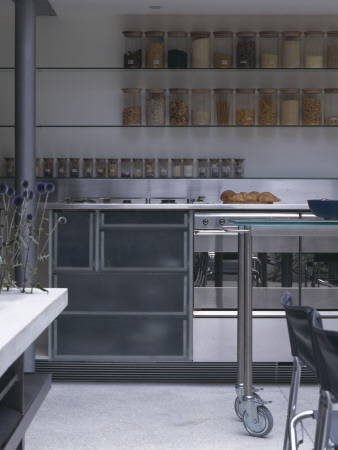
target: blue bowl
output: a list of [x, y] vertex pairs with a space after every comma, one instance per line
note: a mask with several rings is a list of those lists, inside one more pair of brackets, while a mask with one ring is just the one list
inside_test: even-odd
[[326, 219], [331, 219], [338, 218], [338, 200], [328, 200], [326, 199], [322, 200], [312, 199], [307, 201], [310, 209], [312, 213], [318, 217]]

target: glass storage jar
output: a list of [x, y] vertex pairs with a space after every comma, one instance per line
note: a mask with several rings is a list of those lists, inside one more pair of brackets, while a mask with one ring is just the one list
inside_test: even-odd
[[233, 62], [233, 32], [229, 31], [214, 31], [213, 50], [213, 62], [215, 68], [232, 68]]
[[192, 96], [191, 97], [191, 125], [211, 125], [211, 104], [210, 89], [192, 89], [191, 92]]
[[36, 158], [35, 167], [35, 173], [36, 177], [39, 177], [40, 175], [40, 158]]
[[260, 47], [259, 45], [260, 50], [259, 54], [260, 66], [262, 68], [279, 68], [279, 32], [273, 31], [263, 31], [259, 33], [260, 37]]
[[142, 67], [142, 37], [143, 31], [123, 31], [124, 39], [124, 68], [133, 68], [137, 69]]
[[313, 88], [311, 89], [303, 89], [302, 96], [302, 125], [322, 125], [322, 89]]
[[106, 175], [106, 159], [104, 158], [97, 158], [96, 161], [96, 177], [105, 177]]
[[57, 158], [57, 176], [60, 177], [66, 177], [67, 175], [67, 158]]
[[151, 158], [147, 158], [146, 160], [145, 158], [145, 177], [148, 178], [154, 178], [155, 174], [155, 159]]
[[170, 125], [177, 126], [177, 125], [182, 126], [189, 124], [189, 89], [181, 88], [169, 88], [170, 98], [169, 105], [170, 121]]
[[83, 177], [92, 177], [93, 175], [93, 159], [91, 158], [84, 158], [83, 161]]
[[324, 32], [318, 31], [305, 31], [304, 34], [304, 68], [324, 68]]
[[130, 178], [131, 176], [131, 159], [129, 158], [121, 158], [121, 177], [124, 178]]
[[189, 158], [187, 159], [183, 159], [183, 171], [184, 177], [189, 178], [193, 177], [193, 159]]
[[237, 68], [256, 68], [256, 32], [237, 32], [236, 58], [237, 62]]
[[282, 33], [282, 68], [301, 68], [301, 32], [297, 31], [286, 31]]
[[118, 176], [118, 159], [110, 158], [108, 160], [108, 177], [110, 177], [114, 178]]
[[220, 160], [217, 158], [211, 158], [209, 162], [209, 170], [210, 178], [219, 178], [220, 174]]
[[330, 31], [328, 32], [327, 33], [327, 68], [338, 68], [338, 31]]
[[238, 159], [234, 159], [234, 177], [236, 178], [240, 178], [244, 177], [244, 165], [245, 159], [241, 158], [236, 158]]
[[7, 177], [10, 177], [15, 175], [15, 158], [11, 157], [5, 157], [5, 173]]
[[338, 124], [338, 89], [336, 88], [326, 88], [328, 89], [324, 89], [324, 124], [327, 125], [333, 125], [337, 126]]
[[175, 158], [173, 159], [172, 160], [172, 176], [173, 178], [177, 178], [182, 177], [182, 160], [180, 159]]
[[191, 37], [191, 68], [210, 68], [210, 32], [206, 31], [197, 31], [190, 33]]
[[201, 178], [207, 178], [208, 166], [208, 160], [204, 158], [200, 159], [197, 159], [197, 169], [198, 177]]
[[250, 126], [255, 125], [255, 88], [237, 88], [236, 91], [236, 95], [235, 99], [236, 105], [236, 125], [245, 126]]
[[188, 53], [187, 52], [187, 37], [188, 33], [185, 31], [167, 31], [168, 39], [167, 43], [168, 49], [168, 68], [173, 69], [182, 69], [187, 68]]
[[277, 117], [278, 95], [278, 90], [274, 88], [262, 88], [258, 90], [258, 124], [263, 126], [268, 125], [277, 125]]
[[165, 159], [162, 158], [158, 159], [158, 176], [161, 178], [167, 178], [168, 176], [168, 159]]
[[133, 161], [133, 178], [139, 178], [143, 177], [143, 159], [139, 158], [135, 158], [131, 161]]
[[145, 32], [146, 44], [146, 68], [163, 68], [165, 63], [164, 60], [164, 37], [165, 33], [162, 31], [149, 31]]
[[141, 92], [142, 90], [139, 88], [123, 88], [122, 90], [124, 94], [124, 106], [122, 116], [122, 123], [127, 126], [132, 125], [141, 125], [142, 121]]
[[166, 89], [158, 88], [154, 88], [150, 89], [146, 89], [146, 125], [165, 125], [166, 121]]
[[80, 159], [78, 158], [70, 158], [69, 161], [69, 173], [70, 177], [79, 177], [80, 161]]
[[230, 158], [223, 158], [225, 159], [221, 159], [221, 177], [223, 178], [227, 178], [231, 177], [232, 173], [232, 159]]
[[46, 177], [52, 177], [53, 175], [53, 171], [54, 159], [52, 158], [43, 158], [43, 176]]
[[296, 88], [284, 88], [280, 90], [280, 125], [299, 125], [300, 121], [300, 89]]
[[233, 88], [218, 88], [214, 90], [214, 95], [215, 117], [215, 125], [232, 125], [233, 121]]

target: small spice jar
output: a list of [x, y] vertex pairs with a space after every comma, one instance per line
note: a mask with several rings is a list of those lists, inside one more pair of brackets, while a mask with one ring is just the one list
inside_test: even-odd
[[229, 31], [214, 31], [213, 50], [213, 58], [214, 68], [232, 68], [233, 62], [233, 32]]
[[108, 177], [110, 177], [114, 178], [118, 176], [118, 160], [116, 159], [109, 158], [108, 161]]
[[197, 162], [197, 167], [198, 177], [201, 178], [207, 178], [208, 162], [208, 160], [206, 159], [198, 159]]
[[168, 68], [173, 69], [182, 69], [187, 68], [187, 61], [188, 57], [187, 48], [187, 37], [188, 33], [185, 31], [167, 31], [168, 39], [167, 43], [168, 47]]
[[327, 68], [338, 68], [338, 31], [330, 31], [328, 32], [327, 33]]
[[210, 32], [206, 31], [197, 31], [190, 33], [191, 37], [191, 68], [210, 68]]
[[193, 177], [193, 159], [187, 158], [189, 159], [183, 159], [183, 173], [184, 177], [189, 178]]
[[130, 178], [131, 176], [131, 159], [129, 158], [122, 158], [121, 161], [121, 177], [124, 178]]
[[234, 159], [234, 177], [236, 178], [240, 178], [244, 177], [244, 165], [245, 159], [241, 159], [241, 158], [239, 159]]
[[53, 171], [54, 159], [52, 158], [43, 158], [43, 176], [46, 177], [52, 177], [53, 175]]
[[172, 159], [172, 176], [173, 178], [177, 178], [182, 177], [182, 160], [180, 159]]
[[304, 68], [324, 68], [324, 32], [320, 31], [305, 31], [304, 34]]
[[209, 173], [211, 178], [219, 178], [220, 174], [220, 161], [221, 160], [213, 158], [215, 159], [210, 159], [209, 164]]
[[311, 89], [303, 89], [302, 98], [302, 125], [322, 125], [322, 89], [313, 88]]
[[164, 159], [160, 158], [162, 159], [158, 159], [158, 176], [161, 178], [167, 178], [168, 176], [168, 159]]
[[15, 158], [11, 157], [5, 157], [5, 172], [7, 177], [15, 176]]
[[301, 64], [301, 32], [297, 31], [286, 31], [282, 33], [282, 68], [300, 68]]
[[277, 112], [278, 94], [278, 90], [274, 88], [266, 88], [262, 89], [258, 89], [258, 124], [263, 126], [268, 125], [277, 125]]
[[328, 89], [324, 89], [324, 124], [327, 125], [333, 125], [337, 126], [338, 124], [338, 89], [336, 88], [326, 88]]
[[237, 46], [236, 44], [237, 52], [236, 58], [237, 62], [237, 68], [256, 68], [256, 32], [237, 32]]
[[260, 66], [262, 68], [279, 68], [279, 32], [273, 31], [263, 31], [259, 33], [260, 37], [260, 50], [259, 54]]
[[147, 158], [146, 160], [145, 158], [145, 177], [148, 178], [154, 178], [155, 174], [155, 159], [151, 158]]
[[169, 88], [170, 96], [169, 106], [170, 120], [170, 125], [177, 126], [177, 125], [182, 126], [189, 124], [189, 90], [184, 88]]
[[105, 177], [106, 175], [106, 159], [104, 158], [98, 158], [97, 157], [95, 167], [96, 165], [96, 177]]
[[211, 99], [210, 95], [211, 89], [192, 89], [191, 91], [192, 95], [191, 100], [191, 125], [211, 125]]
[[227, 178], [231, 177], [232, 171], [232, 159], [230, 158], [224, 158], [226, 159], [221, 159], [221, 177], [223, 178]]
[[70, 177], [79, 177], [79, 173], [80, 159], [78, 158], [70, 158], [69, 161], [69, 173]]
[[237, 88], [236, 91], [236, 125], [245, 126], [250, 126], [255, 125], [255, 88]]
[[83, 158], [83, 177], [93, 177], [93, 159], [91, 158]]
[[146, 68], [164, 68], [164, 36], [166, 34], [162, 31], [149, 31], [145, 32], [146, 44]]
[[143, 177], [143, 159], [137, 158], [132, 160], [133, 162], [133, 178], [139, 178]]
[[300, 121], [300, 89], [296, 88], [285, 88], [280, 90], [280, 125], [299, 125]]
[[137, 69], [142, 67], [142, 37], [143, 31], [123, 31], [124, 39], [124, 68], [132, 68]]
[[156, 125], [165, 125], [166, 119], [166, 99], [165, 97], [166, 89], [156, 88], [151, 89], [146, 89], [146, 124], [151, 126]]
[[60, 177], [66, 177], [67, 175], [67, 158], [57, 158], [57, 176]]
[[124, 106], [122, 116], [122, 123], [127, 126], [134, 125], [141, 125], [142, 121], [141, 95], [142, 89], [138, 88], [123, 88], [122, 90], [124, 94]]
[[218, 88], [214, 90], [214, 94], [215, 116], [215, 125], [231, 125], [233, 122], [233, 88]]
[[35, 163], [35, 173], [36, 177], [39, 177], [40, 175], [40, 158], [36, 158]]

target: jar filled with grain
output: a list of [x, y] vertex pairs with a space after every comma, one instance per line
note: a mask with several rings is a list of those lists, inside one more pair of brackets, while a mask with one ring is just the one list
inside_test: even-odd
[[121, 158], [121, 177], [124, 178], [130, 178], [131, 176], [131, 159], [129, 158]]
[[237, 37], [236, 54], [237, 68], [256, 68], [256, 32], [236, 32]]
[[328, 32], [327, 33], [327, 68], [338, 68], [338, 31], [330, 31]]
[[296, 88], [285, 88], [280, 90], [280, 125], [300, 125], [300, 89]]
[[324, 89], [324, 124], [327, 125], [333, 125], [337, 126], [338, 124], [338, 89], [336, 88], [326, 88], [328, 89]]
[[231, 177], [232, 173], [232, 159], [230, 158], [223, 158], [225, 159], [221, 159], [221, 177], [223, 178], [227, 178]]
[[297, 31], [286, 31], [282, 33], [282, 68], [301, 68], [301, 32]]
[[167, 31], [168, 38], [167, 42], [168, 50], [168, 68], [173, 69], [182, 69], [187, 68], [188, 55], [187, 48], [187, 39], [188, 33], [185, 31]]
[[189, 89], [181, 88], [170, 88], [169, 91], [170, 98], [169, 103], [170, 125], [175, 126], [184, 126], [189, 124]]
[[211, 125], [211, 99], [210, 95], [211, 89], [192, 89], [191, 92], [192, 93], [191, 100], [191, 124], [200, 126], [207, 125]]
[[209, 163], [209, 170], [210, 178], [219, 178], [220, 174], [220, 166], [221, 168], [220, 160], [217, 158], [210, 158]]
[[123, 31], [124, 39], [124, 68], [132, 68], [137, 69], [142, 67], [142, 37], [143, 31]]
[[46, 177], [52, 177], [53, 175], [54, 158], [43, 158], [43, 176]]
[[161, 178], [167, 178], [168, 176], [168, 159], [161, 158], [159, 159], [158, 160], [158, 176]]
[[122, 116], [122, 121], [123, 125], [128, 126], [137, 125], [141, 125], [142, 121], [141, 92], [142, 90], [139, 88], [123, 88], [122, 90], [124, 94], [124, 106]]
[[255, 125], [255, 88], [239, 88], [234, 91], [236, 91], [235, 101], [236, 119], [235, 124], [242, 126], [250, 126]]
[[197, 160], [197, 169], [198, 177], [201, 178], [207, 178], [208, 172], [208, 160], [204, 158]]
[[110, 158], [109, 157], [107, 166], [108, 172], [108, 177], [110, 177], [114, 178], [118, 176], [118, 160], [114, 158]]
[[279, 32], [273, 31], [263, 31], [259, 33], [260, 37], [260, 47], [259, 45], [260, 50], [259, 54], [260, 66], [262, 68], [279, 68]]
[[184, 177], [188, 178], [192, 178], [193, 176], [193, 159], [189, 158], [185, 159], [183, 159], [183, 173]]
[[304, 68], [324, 68], [324, 32], [320, 31], [305, 31], [304, 34]]
[[70, 158], [69, 161], [69, 173], [70, 177], [79, 177], [80, 169], [80, 159], [78, 158]]
[[232, 68], [233, 64], [233, 32], [229, 31], [214, 31], [213, 50], [213, 56], [214, 68]]
[[57, 158], [57, 176], [60, 177], [66, 177], [67, 175], [67, 158]]
[[164, 68], [164, 57], [165, 53], [164, 48], [164, 37], [165, 33], [162, 31], [149, 31], [145, 33], [146, 47], [146, 68]]
[[277, 120], [278, 98], [278, 90], [274, 88], [262, 88], [258, 90], [258, 124], [264, 126], [277, 125]]
[[233, 88], [218, 88], [214, 90], [214, 96], [215, 116], [214, 114], [215, 120], [215, 125], [232, 125], [233, 121]]
[[5, 157], [5, 173], [7, 177], [10, 177], [15, 176], [15, 158], [11, 157]]
[[190, 33], [191, 37], [191, 68], [210, 68], [210, 32], [206, 31], [197, 31]]
[[165, 125], [166, 121], [166, 89], [158, 88], [154, 88], [152, 89], [146, 89], [146, 124], [151, 126], [158, 125]]
[[147, 158], [146, 160], [145, 158], [145, 177], [148, 178], [154, 178], [155, 176], [155, 159], [151, 158]]
[[133, 178], [142, 178], [143, 176], [143, 159], [141, 158], [135, 158], [132, 160], [133, 164]]
[[172, 159], [172, 176], [173, 178], [177, 178], [182, 177], [182, 159], [179, 159], [176, 158]]
[[313, 88], [311, 89], [303, 89], [302, 96], [302, 125], [322, 125], [322, 89]]
[[83, 158], [83, 177], [93, 177], [93, 159], [91, 158]]
[[106, 159], [104, 158], [97, 158], [96, 161], [96, 177], [105, 177], [106, 175]]

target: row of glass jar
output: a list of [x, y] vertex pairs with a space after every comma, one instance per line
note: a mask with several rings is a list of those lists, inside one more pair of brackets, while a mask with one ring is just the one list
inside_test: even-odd
[[[234, 68], [279, 68], [321, 68], [325, 67], [332, 68], [338, 68], [338, 31], [330, 31], [326, 33], [322, 31], [286, 31], [282, 32], [274, 31], [265, 31], [259, 32], [259, 51], [256, 51], [257, 45], [257, 32], [253, 31], [240, 32], [224, 31], [213, 31], [213, 40], [211, 44], [211, 33], [207, 31], [190, 32], [190, 68]], [[145, 61], [143, 62], [142, 52], [143, 44], [143, 31], [124, 31], [124, 68], [165, 68], [188, 68], [188, 33], [184, 31], [173, 31], [167, 32], [167, 52], [165, 48], [165, 31], [145, 31]], [[236, 39], [234, 46], [234, 34]]]
[[[167, 125], [167, 116], [169, 124], [173, 126], [198, 125], [274, 125], [278, 125], [278, 116], [280, 125], [338, 125], [338, 88], [332, 88], [310, 88], [306, 89], [290, 88], [279, 89], [275, 88], [240, 88], [236, 89], [228, 88], [213, 89], [214, 95], [211, 95], [212, 89], [192, 89], [190, 102], [190, 90], [183, 88], [178, 89], [169, 89], [169, 103], [167, 112], [166, 89], [146, 89], [145, 114], [145, 124], [150, 126]], [[139, 125], [143, 124], [142, 111], [142, 88], [127, 88], [123, 89], [124, 95], [124, 106], [122, 116], [122, 124], [127, 126], [132, 125]]]
[[[153, 158], [134, 158], [108, 159], [100, 158], [96, 159], [90, 158], [36, 158], [36, 176], [51, 177], [95, 177], [101, 177], [144, 178], [155, 178], [153, 177], [166, 178], [170, 177], [177, 178], [186, 177], [213, 178], [244, 177], [244, 159], [237, 159], [227, 158], [223, 159], [215, 158], [208, 159], [204, 158], [195, 160], [191, 158], [174, 158], [170, 160], [167, 158], [160, 158], [157, 160]], [[5, 157], [5, 164], [6, 176], [15, 176], [15, 158], [9, 157]]]

